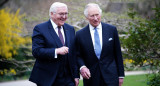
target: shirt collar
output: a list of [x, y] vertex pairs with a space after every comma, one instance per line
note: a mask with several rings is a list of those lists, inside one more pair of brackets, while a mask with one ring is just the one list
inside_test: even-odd
[[51, 18], [50, 20], [52, 25], [55, 30], [58, 26], [52, 21], [52, 20]]
[[[103, 28], [102, 27], [101, 23], [95, 28], [99, 29]], [[94, 30], [95, 26], [94, 28], [90, 23], [89, 26], [90, 30]]]

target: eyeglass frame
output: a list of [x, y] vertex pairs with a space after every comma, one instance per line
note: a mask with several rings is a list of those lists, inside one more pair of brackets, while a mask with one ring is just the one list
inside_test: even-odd
[[[60, 16], [68, 16], [70, 14], [66, 12], [67, 13], [56, 13]], [[56, 14], [55, 12], [54, 14]]]

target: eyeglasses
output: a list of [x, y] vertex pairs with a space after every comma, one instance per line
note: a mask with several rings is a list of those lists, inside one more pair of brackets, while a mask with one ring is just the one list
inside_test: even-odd
[[58, 15], [63, 16], [68, 16], [69, 13], [57, 13]]

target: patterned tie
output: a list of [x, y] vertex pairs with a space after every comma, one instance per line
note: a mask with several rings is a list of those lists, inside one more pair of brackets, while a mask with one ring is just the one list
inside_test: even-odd
[[61, 32], [61, 28], [62, 27], [58, 26], [58, 34], [62, 44], [64, 45], [64, 41], [63, 36]]
[[97, 29], [98, 28], [95, 28], [94, 37], [95, 43], [94, 47], [97, 58], [100, 59], [101, 49], [100, 40], [99, 35]]

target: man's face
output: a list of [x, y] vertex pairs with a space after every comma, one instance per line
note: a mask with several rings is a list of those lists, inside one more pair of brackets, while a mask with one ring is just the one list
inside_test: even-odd
[[56, 13], [51, 12], [53, 13], [51, 13], [51, 17], [54, 22], [55, 23], [59, 26], [65, 25], [64, 24], [67, 19], [68, 15], [68, 9], [65, 7], [58, 7]]
[[87, 18], [92, 26], [95, 27], [96, 27], [100, 24], [101, 20], [101, 16], [99, 11], [97, 7], [90, 7], [88, 10], [88, 14]]

